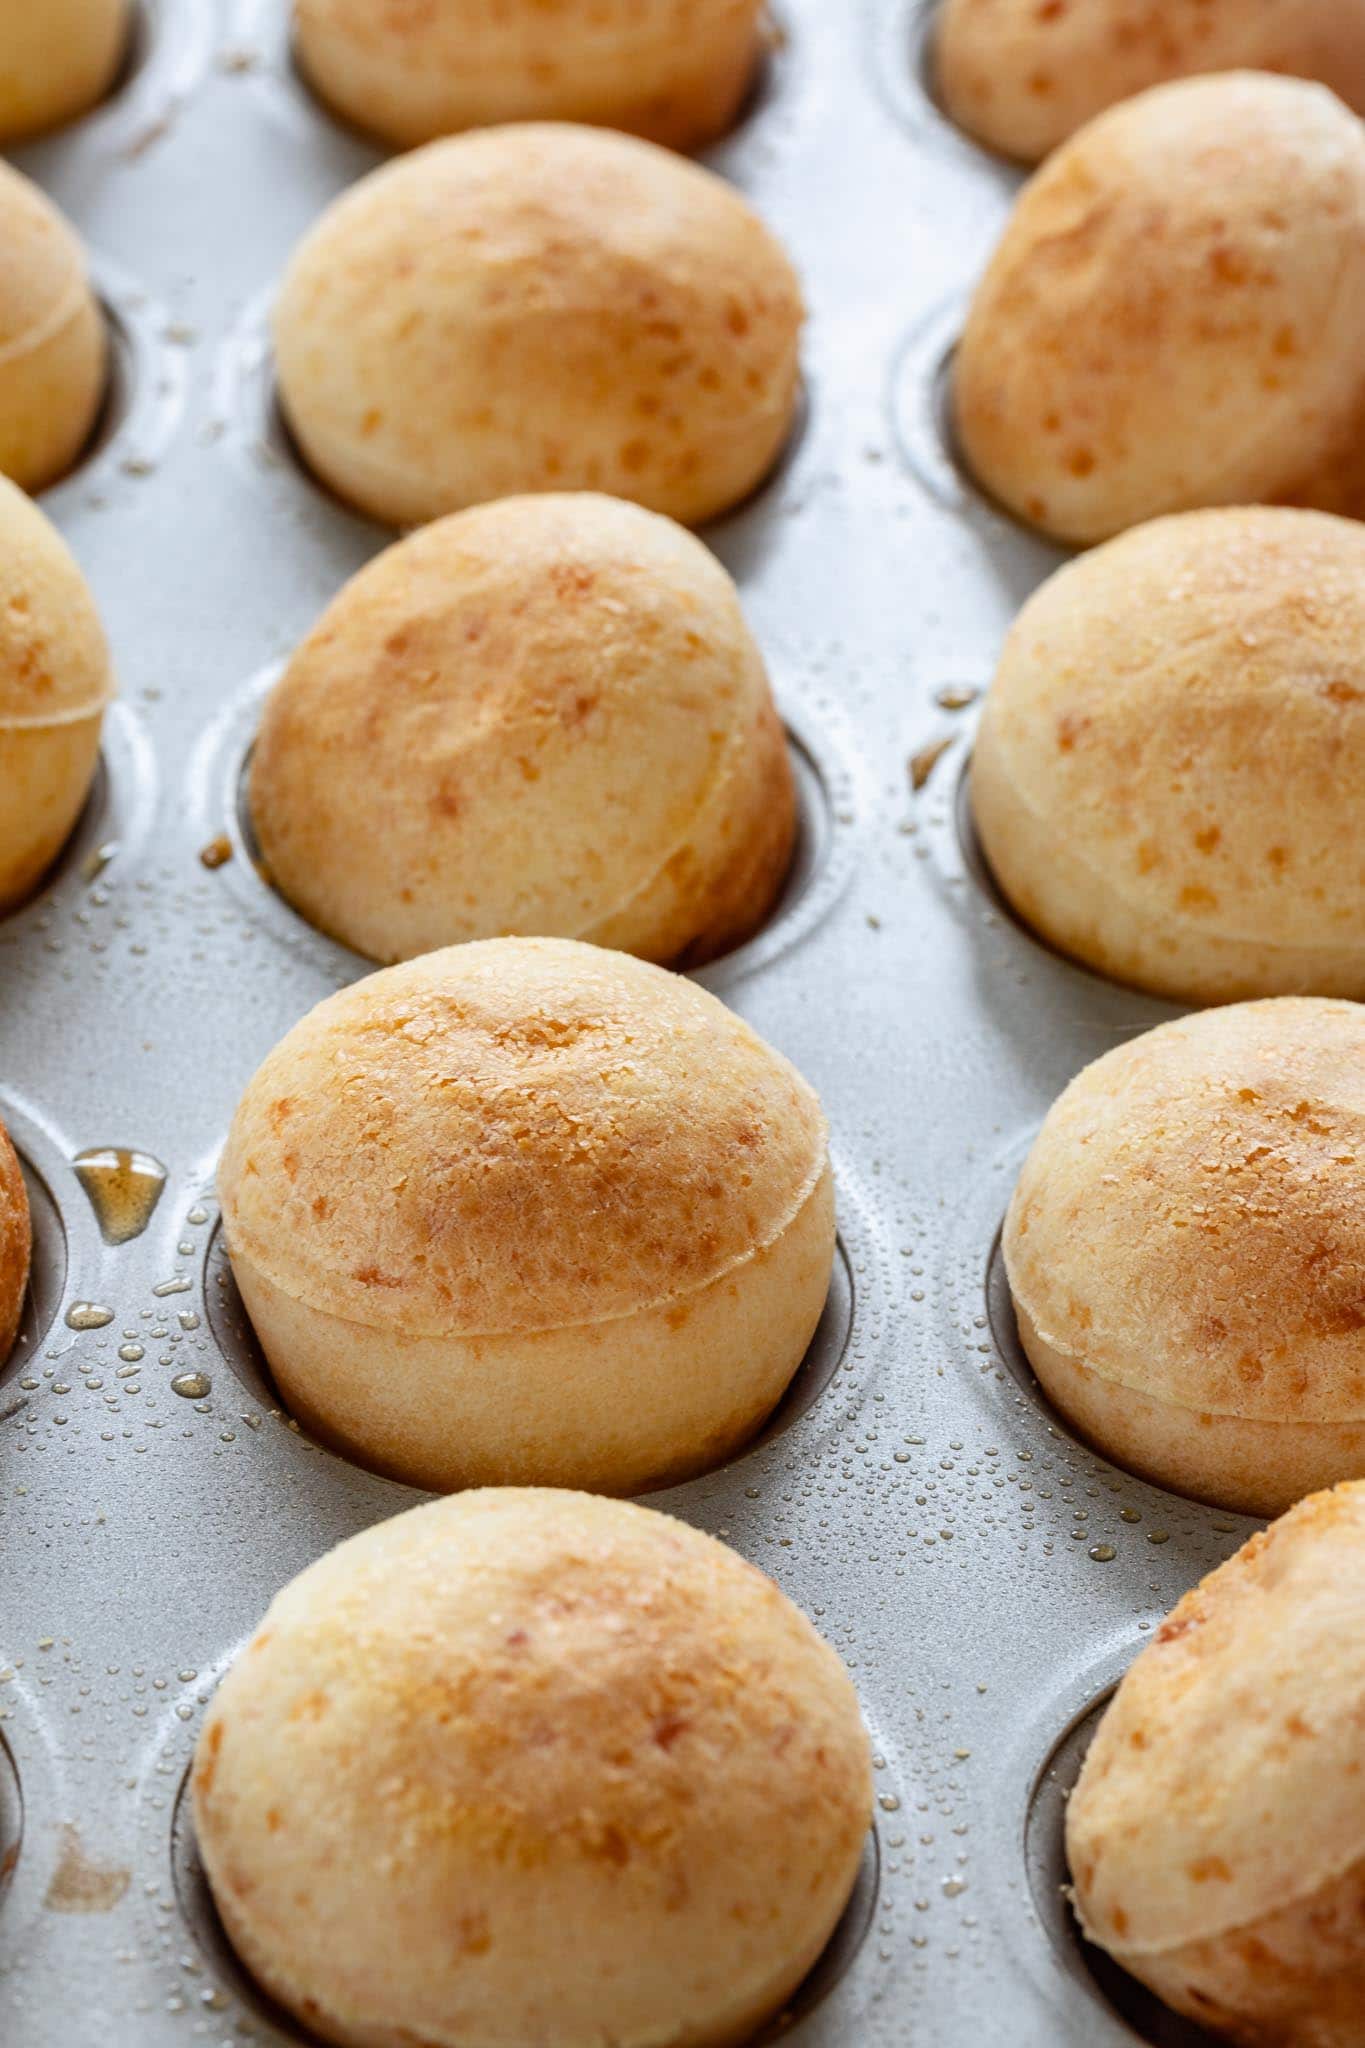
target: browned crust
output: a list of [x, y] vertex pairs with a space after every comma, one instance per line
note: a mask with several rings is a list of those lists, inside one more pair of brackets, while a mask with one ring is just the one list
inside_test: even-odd
[[416, 1335], [550, 1329], [611, 1319], [669, 1301], [717, 1279], [774, 1242], [826, 1169], [825, 1123], [817, 1098], [795, 1069], [712, 996], [689, 981], [622, 954], [565, 940], [505, 939], [452, 947], [371, 976], [312, 1011], [270, 1054], [244, 1093], [218, 1177], [229, 1240], [292, 1298], [347, 1319]]
[[31, 1258], [31, 1220], [27, 1194], [18, 1158], [4, 1125], [0, 1122], [0, 1365], [9, 1357], [17, 1334], [27, 1289]]
[[1365, 1005], [1303, 998], [1283, 998], [1202, 1012], [1157, 1028], [1092, 1062], [1055, 1102], [1021, 1172], [1006, 1222], [1003, 1246], [1012, 1288], [1048, 1344], [1095, 1373], [1191, 1412], [1286, 1422], [1358, 1425], [1365, 1414]]
[[935, 61], [939, 87], [951, 117], [990, 147], [1034, 163], [1107, 107], [1163, 82], [1197, 74], [1243, 67], [1321, 80], [1358, 111], [1365, 110], [1365, 13], [1351, 0], [1292, 0], [1289, 5], [1262, 0], [1080, 0], [1080, 4], [1044, 5], [1038, 0], [944, 0], [935, 29]]

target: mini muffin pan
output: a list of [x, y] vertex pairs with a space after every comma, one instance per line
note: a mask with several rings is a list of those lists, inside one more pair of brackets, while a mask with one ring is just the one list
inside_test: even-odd
[[[974, 844], [962, 787], [975, 707], [1012, 614], [1062, 555], [1010, 523], [964, 475], [945, 428], [947, 367], [970, 287], [1002, 224], [1018, 174], [960, 136], [932, 103], [928, 8], [910, 0], [780, 0], [780, 44], [739, 128], [708, 160], [747, 195], [789, 245], [807, 284], [806, 421], [772, 480], [704, 537], [730, 569], [768, 659], [802, 782], [802, 852], [767, 929], [701, 978], [797, 1064], [821, 1093], [832, 1127], [842, 1242], [832, 1301], [793, 1391], [757, 1444], [720, 1471], [651, 1498], [768, 1569], [844, 1655], [861, 1695], [876, 1754], [876, 1824], [858, 1890], [829, 1953], [795, 2002], [786, 2038], [816, 2048], [960, 2042], [1053, 2048], [1195, 2040], [1080, 1944], [1061, 1891], [1063, 1801], [1100, 1702], [1176, 1598], [1245, 1539], [1248, 1523], [1141, 1484], [1093, 1453], [1052, 1416], [1019, 1352], [993, 1249], [1014, 1176], [1048, 1104], [1085, 1062], [1173, 1012], [1059, 959], [1004, 911]], [[41, 501], [83, 563], [108, 626], [121, 682], [92, 799], [45, 888], [0, 928], [0, 1106], [25, 1162], [35, 1221], [34, 1279], [19, 1346], [0, 1377], [0, 2036], [9, 2048], [153, 2048], [306, 2038], [252, 1988], [222, 1939], [199, 1871], [182, 1787], [204, 1701], [278, 1588], [332, 1544], [421, 1498], [313, 1444], [282, 1409], [235, 1299], [216, 1229], [213, 1169], [238, 1093], [264, 1054], [306, 1009], [367, 965], [311, 930], [256, 872], [238, 795], [262, 688], [328, 600], [390, 537], [344, 509], [303, 471], [276, 417], [266, 315], [274, 285], [299, 234], [380, 155], [315, 104], [290, 64], [286, 0], [144, 0], [127, 74], [105, 107], [14, 157], [65, 210], [86, 242], [118, 346], [111, 400], [87, 458]], [[111, 1244], [73, 1161], [107, 1147], [140, 1152], [146, 1228]]]

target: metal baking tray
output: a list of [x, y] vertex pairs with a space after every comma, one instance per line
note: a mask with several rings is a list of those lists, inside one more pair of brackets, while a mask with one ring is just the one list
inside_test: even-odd
[[[804, 426], [770, 484], [705, 536], [733, 573], [769, 660], [798, 763], [804, 822], [796, 871], [767, 929], [703, 977], [819, 1087], [832, 1124], [842, 1233], [834, 1296], [795, 1390], [756, 1447], [718, 1473], [652, 1498], [768, 1568], [847, 1659], [876, 1745], [877, 1830], [850, 1913], [790, 2018], [792, 2042], [1080, 2048], [1197, 2039], [1082, 1952], [1062, 1898], [1062, 1800], [1099, 1702], [1177, 1596], [1240, 1543], [1249, 1525], [1140, 1484], [1079, 1445], [1047, 1408], [1019, 1354], [994, 1244], [1013, 1176], [1048, 1103], [1083, 1063], [1171, 1012], [1052, 956], [994, 898], [962, 797], [974, 710], [1009, 618], [1061, 556], [999, 515], [961, 474], [943, 430], [943, 382], [964, 298], [1002, 222], [1018, 175], [959, 136], [933, 106], [926, 55], [930, 11], [913, 0], [779, 0], [781, 38], [742, 124], [709, 161], [748, 195], [794, 250], [811, 302]], [[25, 1159], [37, 1246], [25, 1334], [0, 1383], [0, 2040], [9, 2048], [140, 2048], [302, 2041], [235, 1966], [208, 1903], [181, 1792], [203, 1703], [277, 1588], [329, 1546], [420, 1498], [315, 1446], [284, 1415], [244, 1324], [217, 1237], [213, 1168], [238, 1093], [264, 1053], [311, 1004], [365, 970], [276, 899], [251, 862], [238, 795], [262, 688], [341, 582], [390, 537], [341, 508], [301, 471], [277, 422], [265, 314], [288, 251], [326, 202], [379, 158], [314, 104], [290, 67], [285, 0], [144, 0], [130, 73], [104, 108], [15, 157], [67, 212], [89, 245], [118, 348], [107, 416], [85, 461], [42, 501], [86, 568], [110, 631], [122, 684], [91, 802], [47, 886], [0, 930], [0, 1108]], [[109, 1243], [74, 1162], [112, 1147], [145, 1153], [166, 1175], [145, 1230]]]

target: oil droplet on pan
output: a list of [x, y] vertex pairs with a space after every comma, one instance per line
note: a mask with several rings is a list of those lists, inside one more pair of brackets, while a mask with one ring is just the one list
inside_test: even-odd
[[911, 756], [908, 763], [908, 772], [912, 790], [917, 793], [924, 789], [940, 759], [954, 745], [955, 735], [949, 734], [930, 741]]
[[77, 1154], [73, 1162], [76, 1174], [92, 1205], [105, 1242], [118, 1246], [136, 1238], [146, 1229], [162, 1193], [167, 1178], [165, 1166], [149, 1154], [127, 1147], [92, 1148]]
[[96, 880], [119, 852], [119, 842], [111, 840], [105, 842], [93, 850], [86, 856], [81, 868], [82, 878], [90, 883]]
[[121, 1900], [129, 1885], [131, 1872], [125, 1867], [101, 1864], [85, 1851], [77, 1827], [69, 1822], [63, 1824], [61, 1856], [42, 1903], [50, 1911], [73, 1914], [96, 1914], [110, 1911]]
[[197, 1400], [205, 1398], [212, 1392], [212, 1382], [208, 1375], [201, 1372], [189, 1372], [176, 1375], [170, 1382], [171, 1390], [176, 1394], [186, 1399]]
[[114, 1310], [104, 1305], [82, 1300], [74, 1303], [68, 1311], [65, 1320], [68, 1327], [80, 1331], [95, 1330], [106, 1326], [114, 1320]]
[[199, 858], [202, 865], [211, 871], [223, 866], [232, 859], [233, 849], [231, 841], [224, 833], [200, 849]]

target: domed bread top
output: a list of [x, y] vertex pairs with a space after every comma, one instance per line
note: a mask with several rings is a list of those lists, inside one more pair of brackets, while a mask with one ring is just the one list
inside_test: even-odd
[[[1365, 1483], [1350, 1482], [1300, 1503], [1184, 1597], [1131, 1667], [1092, 1744], [1068, 1810], [1067, 1845], [1083, 1925], [1091, 1938], [1133, 1962], [1244, 1929], [1250, 1938], [1258, 1921], [1302, 1908], [1365, 1858], [1365, 1773], [1360, 1766], [1361, 1723], [1365, 1712]], [[1348, 2034], [1305, 2034], [1295, 2038], [1345, 2040]]]
[[217, 1691], [199, 1741], [193, 1784], [197, 1837], [231, 1936], [257, 1975], [327, 2038], [370, 2046], [419, 2039], [436, 2043], [730, 2043], [748, 2039], [817, 1958], [849, 1894], [869, 1827], [872, 1775], [855, 1693], [836, 1655], [768, 1578], [710, 1537], [653, 1511], [572, 1492], [496, 1489], [424, 1506], [347, 1541], [285, 1588]]
[[706, 1286], [777, 1239], [825, 1171], [825, 1123], [816, 1097], [795, 1070], [713, 997], [692, 983], [631, 958], [566, 940], [504, 939], [451, 948], [375, 974], [317, 1006], [265, 1059], [238, 1107], [218, 1176], [228, 1239], [285, 1292], [317, 1309], [410, 1334], [525, 1332], [620, 1317]]
[[7, 166], [0, 163], [0, 470], [28, 490], [41, 489], [62, 475], [79, 454], [95, 424], [105, 388], [107, 364], [106, 326], [88, 279], [84, 251], [66, 220], [34, 184]]
[[0, 163], [0, 313], [0, 378], [4, 373], [4, 357], [32, 351], [88, 301], [89, 287], [84, 251], [69, 223], [35, 183], [7, 164]]
[[1284, 1421], [1365, 1419], [1365, 1007], [1341, 1002], [1286, 998], [1213, 1010], [1158, 1027], [1087, 1066], [1054, 1104], [1023, 1168], [1006, 1220], [1003, 1248], [1012, 1291], [1045, 1343], [1103, 1378], [1205, 1414]]
[[605, 490], [694, 524], [735, 503], [767, 473], [789, 429], [797, 396], [801, 289], [781, 245], [741, 198], [715, 175], [635, 138], [569, 125], [539, 124], [487, 130], [432, 144], [370, 174], [336, 200], [293, 254], [275, 312], [275, 336], [282, 402], [305, 455], [322, 477], [372, 516], [402, 525], [524, 490]]
[[31, 1225], [28, 1198], [18, 1158], [5, 1127], [0, 1122], [0, 1367], [9, 1357], [17, 1335], [28, 1284], [31, 1253]]
[[314, 923], [375, 959], [394, 960], [457, 941], [517, 932], [585, 938], [664, 960], [703, 957], [736, 943], [764, 916], [787, 868], [796, 823], [793, 781], [764, 666], [728, 575], [708, 549], [681, 528], [632, 504], [589, 494], [550, 494], [501, 501], [437, 521], [384, 552], [344, 588], [300, 647], [267, 702], [252, 758], [250, 793], [254, 831], [275, 884]]
[[336, 112], [397, 146], [408, 147], [467, 127], [532, 119], [562, 119], [628, 130], [676, 148], [698, 148], [724, 133], [740, 111], [761, 54], [765, 24], [764, 0], [553, 0], [442, 0], [440, 7], [385, 0], [295, 0], [295, 46], [304, 73]]
[[1258, 508], [1203, 511], [1150, 522], [1062, 568], [1028, 602], [1008, 635], [973, 754], [972, 798], [985, 852], [1008, 897], [1044, 936], [1105, 972], [1190, 1002], [1294, 991], [1365, 995], [1365, 860], [1350, 857], [1356, 791], [1365, 786], [1365, 526], [1308, 511]]
[[115, 80], [129, 43], [132, 0], [31, 0], [0, 0], [0, 137], [9, 144], [80, 116], [96, 104]]
[[55, 527], [21, 490], [0, 476], [0, 729], [47, 725], [85, 718], [109, 700], [113, 687], [109, 650], [92, 596], [79, 567]]
[[1236, 72], [1159, 87], [1100, 116], [1054, 154], [1023, 190], [973, 302], [953, 367], [953, 422], [967, 462], [982, 485], [1016, 514], [1066, 542], [1093, 542], [1159, 514], [1214, 504], [1282, 501], [1348, 510], [1360, 499], [1365, 368], [1356, 340], [1365, 321], [1365, 128], [1327, 90], [1301, 81]]
[[1039, 4], [1039, 0], [944, 0], [935, 28], [935, 66], [939, 87], [950, 115], [990, 148], [1036, 162], [1102, 110], [1160, 83], [1184, 76], [1237, 69], [1294, 74], [1326, 84], [1357, 111], [1365, 111], [1365, 4], [1360, 0], [1081, 0], [1081, 4]]

